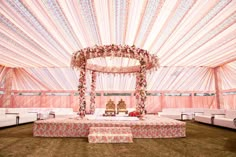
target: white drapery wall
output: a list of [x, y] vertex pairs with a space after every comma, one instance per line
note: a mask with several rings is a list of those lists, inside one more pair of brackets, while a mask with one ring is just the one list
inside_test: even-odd
[[[78, 107], [78, 96], [75, 96], [78, 84], [79, 72], [68, 68], [13, 68], [13, 78], [12, 91], [14, 94], [12, 97], [12, 102], [11, 107], [71, 107], [76, 110]], [[147, 75], [148, 83], [148, 91], [152, 93], [159, 93], [163, 94], [174, 93], [200, 93], [215, 93], [213, 71], [211, 68], [201, 67], [161, 67], [158, 71]], [[97, 87], [96, 91], [102, 95], [96, 96], [96, 107], [104, 107], [107, 100], [111, 98], [118, 102], [122, 97], [130, 105], [127, 107], [135, 107], [134, 101], [135, 75], [128, 75], [99, 74], [97, 75]], [[161, 96], [155, 96], [149, 95], [147, 98], [147, 109], [151, 112], [155, 112], [165, 107], [195, 107], [216, 108], [216, 103], [215, 96], [164, 96], [164, 99], [161, 99]], [[224, 92], [236, 91], [236, 81], [235, 83], [236, 67], [234, 62], [220, 67], [220, 75], [222, 79], [222, 88]], [[224, 95], [224, 109], [236, 109], [236, 95]], [[4, 91], [5, 74], [8, 68], [2, 66], [0, 67], [1, 91]], [[131, 96], [104, 96], [105, 92], [110, 93], [131, 93]], [[18, 95], [22, 92], [37, 92], [42, 94], [38, 96], [30, 96]], [[70, 93], [65, 96], [58, 96], [46, 95], [51, 92], [55, 92]], [[90, 91], [91, 73], [87, 73], [87, 84], [86, 82], [87, 91]], [[0, 95], [0, 102], [2, 102], [3, 95]], [[87, 94], [86, 99], [89, 104], [89, 97]]]
[[[62, 96], [54, 95], [48, 95], [48, 92], [41, 92], [40, 91], [41, 95], [20, 95], [21, 91], [14, 93], [11, 100], [11, 105], [7, 107], [19, 107], [17, 108], [27, 107], [31, 108], [33, 107], [38, 108], [36, 107], [55, 108], [65, 108], [69, 107], [74, 109], [74, 111], [78, 111], [79, 100], [79, 96], [73, 92], [67, 91], [68, 95], [60, 95]], [[215, 96], [166, 96], [164, 95], [161, 99], [161, 96], [156, 96], [148, 95], [146, 103], [146, 110], [150, 113], [155, 113], [162, 110], [162, 108], [191, 108], [189, 107], [198, 108], [216, 108], [216, 101]], [[117, 104], [122, 98], [126, 103], [128, 108], [136, 108], [134, 93], [128, 93], [131, 95], [123, 96], [105, 96], [103, 92], [98, 96], [96, 96], [95, 100], [96, 104], [96, 108], [104, 108], [109, 99], [111, 99]], [[229, 101], [233, 104], [226, 109], [236, 109], [236, 95], [232, 95], [231, 98], [226, 100]], [[90, 101], [90, 96], [86, 96], [86, 102], [89, 103]], [[88, 113], [90, 109], [88, 104], [86, 110]], [[0, 102], [2, 102], [2, 95], [0, 95]], [[52, 93], [58, 93], [57, 91]], [[234, 99], [233, 101], [229, 99]], [[101, 92], [96, 92], [99, 93]]]
[[[147, 81], [148, 83], [147, 90], [152, 91], [170, 91], [174, 92], [176, 91], [181, 92], [189, 91], [204, 92], [213, 91], [215, 90], [214, 79], [214, 73], [211, 68], [201, 67], [160, 67], [159, 71], [151, 72], [152, 73], [147, 72]], [[52, 90], [77, 90], [79, 75], [79, 71], [68, 68], [13, 68], [13, 85], [12, 90], [41, 90], [45, 91]], [[97, 73], [96, 91], [128, 91], [135, 90], [135, 75], [129, 74], [122, 75], [116, 74], [105, 74]], [[226, 67], [230, 67], [231, 69], [222, 67], [221, 70], [224, 90], [236, 88], [236, 84], [234, 80], [235, 72], [233, 67], [227, 65]], [[86, 76], [86, 83], [87, 91], [90, 91], [91, 78], [91, 74], [89, 71]], [[1, 73], [4, 73], [3, 66]], [[4, 75], [1, 77], [4, 81]]]

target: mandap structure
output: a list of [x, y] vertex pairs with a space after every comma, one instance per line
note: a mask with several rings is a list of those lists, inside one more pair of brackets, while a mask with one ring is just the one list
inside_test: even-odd
[[[136, 110], [142, 115], [145, 110], [146, 93], [147, 93], [146, 89], [147, 85], [146, 76], [146, 70], [156, 70], [159, 66], [158, 58], [154, 55], [149, 54], [148, 51], [138, 48], [134, 46], [122, 45], [111, 45], [107, 45], [97, 46], [85, 48], [76, 52], [72, 54], [71, 66], [80, 70], [79, 87], [78, 85], [79, 97], [79, 114], [81, 117], [85, 117], [86, 103], [85, 97], [86, 89], [86, 73], [88, 70], [92, 72], [92, 76], [90, 106], [90, 112], [94, 114], [95, 106], [95, 100], [96, 78], [96, 73], [109, 73], [126, 74], [135, 73], [136, 77], [136, 88], [135, 92], [136, 98]], [[88, 61], [88, 60], [100, 57], [118, 57], [136, 59], [139, 63], [139, 65], [132, 66], [126, 67], [105, 67], [93, 64], [89, 64]]]

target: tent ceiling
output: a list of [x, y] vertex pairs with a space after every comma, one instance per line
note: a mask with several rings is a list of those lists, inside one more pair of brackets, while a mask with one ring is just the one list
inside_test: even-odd
[[[5, 74], [6, 74], [8, 67], [17, 67], [13, 69], [13, 90], [77, 90], [79, 72], [75, 71], [70, 68], [70, 62], [72, 53], [84, 48], [96, 45], [124, 44], [139, 47], [147, 50], [152, 54], [157, 55], [160, 59], [160, 69], [155, 72], [147, 74], [148, 90], [159, 91], [215, 91], [214, 67], [220, 66], [218, 70], [222, 80], [222, 89], [227, 90], [236, 89], [236, 0], [116, 0], [6, 0], [0, 0], [0, 89], [4, 87]], [[131, 75], [116, 75], [98, 74], [97, 81], [97, 90], [117, 90], [121, 91], [134, 90], [135, 86], [135, 76]], [[132, 66], [139, 63], [133, 59], [108, 58], [98, 58], [88, 61], [91, 63], [106, 66]], [[89, 72], [87, 76], [87, 89], [90, 90], [91, 76]]]
[[[159, 57], [161, 66], [200, 66], [215, 67], [236, 60], [236, 0], [174, 0], [134, 0], [130, 1], [122, 0], [98, 0], [94, 1], [80, 0], [64, 0], [60, 1], [52, 0], [41, 0], [37, 1], [25, 0], [20, 1], [16, 0], [2, 0], [0, 4], [0, 64], [5, 66], [14, 67], [69, 67], [72, 53], [86, 47], [97, 45], [118, 44], [137, 45], [135, 46], [145, 49]], [[97, 64], [117, 65], [117, 60], [99, 59], [92, 61]], [[129, 61], [125, 61], [122, 66], [129, 65]]]

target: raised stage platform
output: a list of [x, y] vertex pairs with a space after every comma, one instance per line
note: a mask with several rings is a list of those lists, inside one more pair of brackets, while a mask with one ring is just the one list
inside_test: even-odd
[[[183, 122], [166, 118], [155, 116], [157, 115], [146, 115], [144, 120], [138, 120], [134, 118], [129, 119], [127, 116], [127, 119], [123, 118], [120, 121], [119, 118], [115, 118], [115, 120], [110, 117], [105, 118], [107, 119], [101, 118], [94, 118], [88, 117], [84, 119], [68, 118], [59, 118], [43, 120], [39, 120], [34, 123], [33, 130], [33, 135], [43, 137], [88, 137], [89, 133], [89, 128], [92, 127], [130, 127], [134, 138], [171, 138], [186, 137], [186, 127], [185, 122]], [[111, 120], [108, 119], [111, 118]]]

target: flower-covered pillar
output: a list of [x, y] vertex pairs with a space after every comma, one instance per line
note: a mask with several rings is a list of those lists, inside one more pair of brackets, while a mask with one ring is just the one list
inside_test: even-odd
[[136, 110], [139, 111], [139, 105], [140, 95], [139, 90], [140, 88], [139, 83], [140, 85], [139, 81], [140, 73], [136, 73], [136, 84], [135, 91], [134, 95], [135, 93], [136, 105]]
[[93, 114], [95, 110], [95, 98], [96, 92], [95, 94], [96, 84], [96, 72], [94, 71], [92, 71], [92, 81], [91, 86], [90, 101], [90, 113]]
[[147, 91], [146, 90], [147, 85], [146, 78], [146, 63], [143, 58], [140, 61], [140, 70], [139, 85], [139, 89], [140, 99], [138, 107], [138, 110], [142, 116], [145, 112], [145, 108], [146, 96]]
[[79, 114], [82, 118], [83, 117], [85, 116], [86, 104], [85, 91], [86, 93], [86, 61], [85, 57], [80, 57], [83, 59], [80, 59], [84, 62], [81, 63], [80, 69], [80, 73], [79, 84], [78, 88], [79, 94], [79, 104], [80, 102], [79, 110]]

